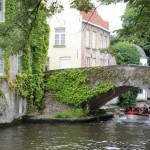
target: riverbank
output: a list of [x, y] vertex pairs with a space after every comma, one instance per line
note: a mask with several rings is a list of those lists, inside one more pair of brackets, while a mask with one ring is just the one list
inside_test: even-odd
[[40, 118], [29, 116], [24, 116], [22, 119], [23, 122], [26, 123], [85, 123], [97, 121], [108, 120], [114, 118], [114, 114], [110, 113], [111, 114], [104, 114], [96, 116], [89, 117], [79, 118]]

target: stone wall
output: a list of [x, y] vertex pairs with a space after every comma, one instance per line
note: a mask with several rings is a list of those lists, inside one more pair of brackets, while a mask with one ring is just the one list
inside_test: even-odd
[[18, 119], [24, 115], [26, 114], [26, 102], [25, 98], [23, 98], [17, 95], [15, 91], [12, 89], [10, 87], [11, 81], [12, 83], [17, 74], [17, 57], [15, 56], [11, 56], [9, 60], [10, 62], [10, 77], [8, 81], [3, 80], [1, 79], [0, 85], [1, 89], [4, 94], [4, 96], [0, 96], [0, 124], [5, 123], [10, 123], [16, 119]]
[[59, 112], [64, 112], [62, 111], [66, 110], [71, 108], [67, 105], [63, 104], [60, 102], [52, 99], [52, 95], [50, 91], [47, 91], [44, 96], [44, 100], [46, 105], [46, 107], [43, 112], [43, 114], [53, 114]]

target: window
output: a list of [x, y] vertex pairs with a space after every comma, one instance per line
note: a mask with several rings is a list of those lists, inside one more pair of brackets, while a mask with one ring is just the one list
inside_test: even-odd
[[22, 69], [22, 50], [19, 50], [17, 56], [17, 72], [20, 73], [21, 73]]
[[104, 35], [100, 34], [100, 48], [103, 48], [103, 36]]
[[60, 57], [60, 69], [71, 68], [71, 57]]
[[93, 32], [92, 37], [92, 48], [95, 49], [96, 49], [96, 32]]
[[55, 31], [55, 45], [65, 45], [65, 28], [56, 28]]
[[104, 57], [100, 59], [102, 67], [104, 65], [106, 65], [107, 59], [105, 59]]
[[3, 56], [4, 52], [2, 48], [0, 48], [0, 75], [4, 75], [4, 60]]
[[86, 30], [86, 47], [89, 48], [90, 46], [90, 31], [88, 30]]
[[90, 67], [90, 57], [86, 57], [86, 67]]
[[104, 39], [104, 48], [108, 47], [107, 46], [107, 36], [105, 36]]
[[92, 67], [96, 66], [96, 58], [92, 58]]
[[0, 0], [0, 22], [4, 21], [4, 10], [3, 12], [4, 8], [3, 6], [5, 5], [3, 5], [4, 1], [2, 0]]

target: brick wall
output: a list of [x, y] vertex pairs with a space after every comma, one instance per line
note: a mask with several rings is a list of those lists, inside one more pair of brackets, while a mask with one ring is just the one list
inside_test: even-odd
[[[90, 24], [84, 23], [83, 21], [82, 26], [82, 35], [81, 54], [82, 58], [81, 63], [81, 67], [86, 67], [86, 57], [89, 57], [90, 59], [90, 66], [94, 66], [93, 65], [92, 61], [94, 60], [95, 62], [95, 66], [112, 65], [116, 64], [115, 62], [115, 58], [113, 57], [109, 54], [100, 53], [99, 49], [108, 47], [110, 43], [109, 39], [110, 33], [102, 29], [97, 27]], [[94, 31], [96, 34], [96, 49], [93, 49], [92, 46], [92, 37]], [[89, 41], [89, 45], [90, 45], [87, 49], [86, 44], [86, 30], [89, 30], [90, 32]], [[101, 63], [102, 59], [106, 59], [106, 61], [104, 60], [103, 64], [102, 61]], [[107, 42], [106, 40], [107, 37]]]

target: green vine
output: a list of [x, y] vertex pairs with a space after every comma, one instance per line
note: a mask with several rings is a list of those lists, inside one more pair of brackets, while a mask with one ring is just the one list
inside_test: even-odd
[[[16, 76], [16, 78], [13, 82], [9, 81], [10, 73], [10, 66], [9, 61], [10, 55], [15, 54], [16, 55], [18, 50], [9, 50], [9, 46], [8, 48], [6, 42], [0, 46], [5, 50], [4, 56], [5, 66], [4, 70], [5, 72], [4, 76], [1, 76], [0, 79], [1, 81], [6, 80], [11, 90], [15, 90], [17, 94], [26, 98], [27, 99], [28, 107], [28, 112], [30, 112], [34, 110], [39, 110], [43, 108], [42, 99], [44, 92], [44, 68], [47, 58], [47, 53], [49, 42], [49, 26], [46, 21], [47, 17], [47, 9], [44, 4], [45, 3], [41, 3], [39, 8], [38, 9], [34, 23], [27, 44], [21, 49], [23, 53], [22, 58], [22, 72]], [[19, 31], [19, 33], [23, 33], [25, 32], [24, 28], [19, 29], [18, 24], [14, 24], [13, 20], [18, 14], [20, 10], [18, 8], [18, 0], [5, 0], [5, 22], [0, 24], [5, 30], [10, 41], [12, 42], [13, 38], [16, 38], [19, 34], [15, 31]], [[13, 30], [9, 33], [6, 32], [10, 25], [12, 25], [13, 23]], [[25, 5], [24, 6], [24, 1], [22, 1], [21, 11], [26, 11], [22, 9], [27, 9]], [[3, 31], [0, 31], [0, 36], [2, 37], [4, 33]], [[30, 24], [28, 23], [25, 25], [27, 26]], [[22, 37], [20, 37], [21, 40], [23, 36]], [[19, 37], [18, 40], [19, 41]]]
[[[15, 0], [6, 0], [5, 3], [5, 21], [4, 23], [0, 23], [0, 27], [5, 26], [10, 23], [8, 22], [16, 15], [17, 11], [17, 6], [18, 8], [17, 2], [19, 1]], [[11, 51], [8, 51], [10, 50], [6, 48], [5, 45], [0, 45], [0, 47], [4, 49], [4, 53], [2, 57], [3, 57], [5, 63], [4, 64], [4, 75], [0, 76], [0, 82], [4, 81], [4, 80], [8, 82], [9, 85], [10, 70], [9, 55], [10, 57]], [[2, 89], [0, 89], [0, 95], [4, 101], [7, 107], [8, 107], [8, 103], [5, 96], [4, 91], [3, 93]], [[3, 30], [1, 30], [0, 33], [1, 37], [3, 33]], [[1, 40], [3, 40], [3, 38], [0, 39]], [[11, 36], [13, 35], [8, 35]]]
[[[6, 26], [6, 29], [5, 27], [3, 32], [1, 29], [0, 34], [2, 38], [1, 37], [1, 41], [3, 40], [3, 36], [4, 32], [8, 34], [8, 37], [12, 37], [13, 39], [13, 35], [12, 35], [8, 33], [7, 32], [8, 26], [12, 20], [16, 15], [18, 11], [18, 0], [5, 0], [5, 22], [0, 23], [0, 27]], [[4, 79], [8, 81], [10, 74], [10, 70], [9, 57], [12, 52], [8, 49], [6, 47], [8, 46], [4, 45], [0, 45], [0, 48], [1, 46], [4, 50], [4, 54], [3, 56], [5, 64], [4, 68], [4, 72], [5, 72], [3, 76], [0, 77], [0, 79]]]
[[[53, 94], [53, 98], [67, 104], [72, 105], [78, 107], [80, 107], [82, 103], [83, 103], [92, 99], [91, 98], [99, 94], [105, 93], [106, 92], [114, 88], [114, 87], [111, 81], [111, 78], [107, 78], [108, 82], [106, 82], [102, 81], [99, 77], [99, 74], [97, 74], [98, 70], [101, 75], [104, 73], [105, 74], [103, 71], [103, 67], [94, 70], [93, 68], [91, 69], [82, 69], [84, 70], [76, 69], [70, 69], [59, 72], [57, 72], [51, 75], [46, 78], [46, 84], [45, 89], [46, 91], [50, 90]], [[97, 79], [99, 80], [99, 83], [93, 88], [90, 87], [90, 82], [89, 74], [93, 75]]]
[[49, 44], [49, 27], [46, 21], [47, 13], [45, 6], [42, 3], [37, 14], [35, 24], [34, 22], [34, 27], [31, 33], [30, 38], [28, 43], [23, 50], [22, 63], [22, 67], [23, 71], [22, 74], [18, 75], [13, 85], [19, 94], [27, 98], [28, 108], [28, 112], [31, 112], [38, 109], [39, 110], [43, 109], [43, 104], [42, 99], [44, 92], [44, 67], [46, 62], [48, 46]]
[[9, 106], [9, 105], [6, 99], [5, 94], [2, 90], [1, 88], [0, 90], [0, 95], [4, 101], [7, 107]]
[[4, 100], [6, 98], [4, 92], [3, 93], [2, 89], [0, 89], [0, 95]]

